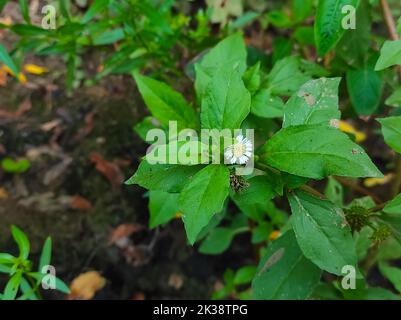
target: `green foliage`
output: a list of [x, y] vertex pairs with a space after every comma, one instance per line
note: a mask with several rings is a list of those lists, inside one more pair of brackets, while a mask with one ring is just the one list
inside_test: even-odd
[[6, 157], [1, 161], [1, 165], [2, 169], [6, 172], [13, 173], [22, 173], [28, 170], [29, 170], [31, 164], [30, 163], [27, 159], [14, 160], [10, 158]]
[[395, 116], [397, 117], [393, 117], [383, 118], [378, 120], [382, 126], [382, 130], [385, 141], [389, 146], [399, 153], [401, 153], [401, 116]]
[[[51, 264], [52, 242], [50, 237], [47, 238], [44, 244], [41, 252], [37, 271], [33, 271], [33, 262], [29, 260], [30, 248], [30, 243], [28, 238], [24, 232], [13, 224], [11, 230], [12, 236], [18, 246], [19, 254], [17, 257], [7, 253], [0, 253], [0, 273], [4, 273], [8, 274], [9, 278], [0, 297], [1, 300], [37, 300], [41, 298], [40, 288], [42, 284], [42, 280], [46, 282], [45, 278], [50, 276], [45, 269], [43, 268]], [[55, 276], [54, 281], [56, 289], [65, 293], [69, 293], [69, 288], [63, 281]]]

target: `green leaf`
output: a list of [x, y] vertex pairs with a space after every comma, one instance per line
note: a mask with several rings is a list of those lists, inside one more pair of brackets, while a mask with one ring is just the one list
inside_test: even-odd
[[26, 299], [33, 300], [38, 300], [35, 291], [31, 286], [27, 280], [23, 277], [22, 277], [20, 286], [22, 291], [23, 295], [18, 298], [17, 300], [28, 300]]
[[70, 292], [70, 290], [68, 286], [60, 279], [56, 277], [56, 288], [57, 290], [67, 294], [71, 293]]
[[352, 237], [351, 230], [346, 220], [342, 210], [334, 205], [329, 201], [320, 199], [301, 191], [295, 191], [288, 196], [291, 207], [292, 215], [292, 224], [299, 245], [304, 255], [320, 268], [328, 272], [338, 275], [342, 275], [341, 270], [346, 265], [351, 265], [356, 267], [357, 259], [354, 241]]
[[199, 65], [204, 73], [211, 78], [215, 74], [221, 70], [222, 66], [231, 69], [237, 67], [241, 75], [245, 72], [246, 68], [246, 62], [247, 54], [245, 44], [241, 33], [236, 33], [226, 38], [221, 41], [206, 54], [201, 61]]
[[202, 128], [211, 129], [238, 129], [244, 120], [250, 112], [251, 96], [249, 92], [246, 88], [242, 80], [241, 75], [237, 69], [231, 69], [214, 75], [206, 89], [201, 102], [201, 124]]
[[385, 104], [394, 107], [401, 107], [401, 87], [399, 87], [386, 99]]
[[3, 300], [14, 300], [18, 292], [18, 288], [19, 288], [22, 277], [22, 272], [20, 271], [14, 274], [7, 283], [3, 294]]
[[149, 192], [149, 202], [150, 220], [149, 224], [150, 228], [154, 228], [159, 225], [162, 225], [168, 222], [174, 218], [179, 210], [178, 205], [178, 200], [179, 194], [169, 193], [162, 191], [154, 190]]
[[307, 82], [301, 87], [297, 93], [293, 94], [284, 107], [283, 127], [294, 126], [304, 124], [320, 124], [330, 125], [330, 120], [339, 119], [341, 115], [338, 106], [338, 88], [341, 78], [321, 78], [316, 80], [311, 80]]
[[401, 153], [401, 116], [393, 116], [395, 117], [390, 117], [379, 119], [376, 120], [379, 121], [382, 126], [382, 131], [386, 144], [393, 148], [396, 152]]
[[215, 165], [211, 164], [198, 172], [192, 178], [185, 186], [180, 195], [179, 199], [179, 203], [181, 210], [184, 214], [183, 219], [188, 239], [191, 244], [195, 242], [197, 237], [200, 232], [209, 222], [214, 215], [222, 210], [225, 200], [228, 197], [230, 181], [228, 167], [224, 165]]
[[30, 162], [26, 159], [14, 160], [10, 158], [7, 157], [2, 160], [1, 165], [2, 169], [6, 172], [13, 173], [22, 173], [26, 171], [30, 168]]
[[300, 22], [312, 15], [312, 13], [313, 5], [312, 0], [292, 0], [291, 3], [291, 7], [292, 15], [295, 19], [296, 22]]
[[348, 69], [346, 75], [348, 92], [353, 106], [356, 112], [360, 115], [370, 115], [376, 111], [379, 105], [381, 98], [383, 87], [383, 83], [381, 75], [374, 71], [372, 63], [367, 63], [362, 69]]
[[265, 255], [259, 264], [257, 272], [252, 284], [253, 295], [255, 299], [278, 300], [300, 300], [307, 299], [312, 293], [314, 288], [318, 283], [320, 278], [321, 272], [316, 266], [304, 257], [297, 243], [294, 232], [290, 230], [276, 240], [268, 247]]
[[51, 237], [47, 237], [47, 239], [46, 239], [41, 252], [39, 263], [39, 267], [38, 272], [42, 272], [42, 268], [47, 265], [50, 265], [52, 249], [52, 242]]
[[336, 47], [336, 54], [342, 58], [347, 64], [356, 68], [360, 68], [364, 66], [367, 54], [369, 49], [371, 37], [371, 7], [368, 1], [360, 1], [360, 5], [357, 9], [356, 16], [356, 29], [347, 29]]
[[283, 112], [284, 104], [280, 97], [272, 96], [268, 89], [260, 89], [251, 99], [251, 113], [257, 116], [265, 118], [283, 118]]
[[317, 9], [314, 27], [315, 29], [315, 36], [318, 54], [323, 56], [331, 49], [335, 46], [342, 36], [345, 30], [342, 26], [342, 21], [345, 16], [342, 12], [342, 8], [347, 5], [351, 5], [356, 9], [360, 0], [320, 0]]
[[140, 164], [135, 174], [124, 183], [128, 185], [137, 184], [144, 188], [151, 190], [159, 190], [169, 192], [180, 192], [187, 181], [200, 170], [204, 167], [203, 165], [191, 166], [187, 166], [163, 164], [150, 164], [144, 159]]
[[147, 106], [155, 118], [161, 122], [164, 126], [168, 126], [169, 121], [178, 121], [178, 130], [189, 128], [196, 128], [196, 118], [195, 113], [191, 106], [187, 103], [182, 95], [174, 90], [164, 83], [145, 76], [143, 76], [137, 73], [134, 76], [140, 92]]
[[279, 183], [279, 177], [276, 177], [264, 175], [259, 175], [252, 178], [248, 180], [249, 186], [240, 192], [231, 194], [231, 198], [242, 211], [247, 212], [254, 206], [258, 204], [266, 205], [269, 201], [275, 197], [277, 193], [281, 193], [282, 189], [282, 184]]
[[250, 266], [245, 266], [239, 269], [236, 273], [234, 279], [234, 284], [236, 285], [240, 285], [250, 283], [254, 277], [256, 273], [257, 269], [257, 267], [252, 265], [248, 265]]
[[298, 57], [291, 56], [282, 59], [276, 63], [271, 71], [267, 77], [268, 87], [272, 95], [290, 95], [296, 91], [297, 91], [300, 86], [310, 79], [310, 77], [302, 72], [300, 68], [300, 61]]
[[124, 39], [125, 36], [123, 28], [117, 28], [112, 30], [103, 32], [95, 36], [93, 36], [93, 44], [96, 46], [107, 45], [112, 44], [120, 40]]
[[31, 23], [29, 15], [29, 8], [28, 4], [26, 0], [19, 0], [19, 3], [22, 15], [26, 23], [29, 24]]
[[392, 214], [392, 213], [401, 215], [401, 194], [399, 194], [384, 207], [383, 210], [384, 212]]
[[394, 65], [400, 65], [401, 63], [401, 40], [398, 40], [394, 41], [385, 41], [381, 49], [379, 58], [375, 66], [375, 71], [377, 71], [382, 70]]
[[15, 259], [16, 259], [13, 255], [6, 253], [0, 253], [0, 264], [13, 264]]
[[344, 202], [344, 192], [343, 187], [337, 180], [332, 177], [329, 177], [328, 180], [325, 190], [325, 195], [328, 199], [329, 200], [335, 204], [340, 207], [342, 207]]
[[260, 68], [260, 62], [257, 62], [257, 63], [248, 69], [243, 76], [243, 79], [245, 86], [251, 94], [253, 94], [259, 89], [261, 81]]
[[371, 161], [362, 148], [351, 141], [349, 137], [345, 134], [336, 129], [320, 125], [301, 125], [282, 129], [269, 140], [262, 149], [262, 153], [260, 157], [261, 161], [277, 169], [296, 175], [309, 178], [320, 179], [332, 175], [354, 177], [384, 177], [381, 173]]
[[12, 59], [9, 55], [5, 47], [0, 43], [0, 62], [4, 63], [7, 67], [9, 67], [14, 74], [14, 75], [18, 75], [19, 71], [19, 70]]
[[235, 234], [234, 230], [227, 228], [219, 227], [212, 230], [211, 231], [202, 243], [198, 251], [204, 254], [220, 254], [226, 250], [227, 250], [230, 245]]
[[87, 23], [97, 14], [105, 9], [108, 5], [110, 1], [111, 0], [95, 0], [91, 5], [84, 15], [81, 19], [81, 23], [83, 24]]
[[384, 262], [379, 262], [379, 269], [383, 276], [387, 278], [394, 286], [397, 290], [399, 292], [401, 292], [401, 269], [394, 267], [390, 266], [388, 263]]
[[28, 239], [24, 232], [20, 229], [14, 225], [11, 226], [11, 231], [12, 235], [18, 246], [19, 250], [19, 256], [23, 258], [23, 259], [27, 259], [29, 255], [30, 249], [30, 244]]

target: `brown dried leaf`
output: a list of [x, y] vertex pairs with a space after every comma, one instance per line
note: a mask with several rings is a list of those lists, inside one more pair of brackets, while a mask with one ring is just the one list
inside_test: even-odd
[[95, 152], [90, 155], [90, 161], [95, 163], [96, 165], [96, 169], [106, 177], [114, 188], [116, 188], [120, 187], [124, 180], [124, 177], [119, 167], [115, 164], [107, 161], [98, 153]]
[[142, 226], [138, 224], [134, 224], [126, 223], [127, 224], [122, 224], [115, 228], [112, 232], [109, 243], [110, 245], [113, 244], [119, 243], [122, 239], [129, 237], [130, 235], [143, 229], [143, 226]]
[[70, 286], [71, 293], [67, 296], [69, 300], [89, 300], [93, 298], [96, 292], [103, 288], [106, 282], [105, 278], [104, 278], [96, 271], [89, 271], [81, 274], [73, 280]]
[[90, 201], [83, 197], [79, 195], [76, 195], [72, 197], [70, 205], [71, 208], [79, 210], [88, 210], [92, 209], [92, 205]]

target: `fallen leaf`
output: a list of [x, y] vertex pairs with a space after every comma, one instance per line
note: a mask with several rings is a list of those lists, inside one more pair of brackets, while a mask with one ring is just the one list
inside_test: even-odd
[[40, 127], [42, 131], [47, 132], [52, 130], [60, 125], [61, 121], [60, 119], [55, 119], [41, 125]]
[[340, 120], [339, 123], [339, 128], [342, 132], [349, 133], [355, 136], [355, 141], [358, 143], [363, 142], [366, 138], [366, 134], [356, 129], [350, 124], [347, 122]]
[[130, 235], [143, 229], [144, 227], [138, 224], [126, 223], [127, 224], [122, 224], [115, 228], [112, 232], [110, 239], [109, 244], [121, 244], [121, 240], [124, 239], [128, 238]]
[[0, 187], [0, 200], [4, 200], [8, 198], [9, 196], [9, 195], [6, 189], [2, 187]]
[[13, 111], [0, 110], [0, 118], [4, 118], [13, 119], [18, 118], [28, 111], [32, 108], [32, 105], [30, 99], [26, 99], [21, 103], [16, 111], [12, 112]]
[[93, 298], [96, 292], [103, 288], [106, 282], [105, 278], [104, 278], [96, 271], [89, 271], [81, 274], [73, 280], [70, 286], [71, 293], [67, 296], [69, 300], [89, 300]]
[[135, 293], [131, 300], [145, 300], [145, 294], [141, 292], [137, 292], [139, 293]]
[[172, 287], [177, 290], [179, 290], [183, 285], [184, 281], [183, 276], [175, 273], [172, 273], [169, 277], [168, 281], [168, 285], [171, 287]]
[[390, 173], [391, 174], [387, 174], [382, 178], [366, 178], [363, 182], [364, 186], [370, 188], [378, 185], [382, 185], [386, 184], [392, 180], [394, 176], [394, 174]]
[[23, 68], [25, 71], [31, 74], [37, 75], [41, 75], [48, 72], [49, 71], [47, 68], [43, 67], [33, 64], [25, 64]]
[[119, 167], [115, 164], [107, 161], [98, 153], [95, 152], [90, 155], [90, 161], [95, 163], [96, 167], [96, 169], [106, 177], [114, 188], [117, 188], [121, 186], [124, 180], [124, 177]]
[[70, 205], [71, 208], [79, 210], [88, 210], [92, 209], [92, 205], [90, 201], [79, 195], [76, 195], [72, 197]]

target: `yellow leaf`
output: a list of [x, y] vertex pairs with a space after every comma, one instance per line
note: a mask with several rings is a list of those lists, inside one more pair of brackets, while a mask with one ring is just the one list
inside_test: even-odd
[[0, 200], [2, 200], [7, 199], [9, 195], [6, 189], [1, 187], [0, 188]]
[[269, 238], [270, 241], [276, 240], [281, 234], [282, 233], [278, 230], [274, 230], [274, 231], [270, 233]]
[[340, 120], [339, 123], [339, 129], [343, 132], [353, 134], [355, 137], [355, 141], [358, 143], [363, 142], [366, 138], [366, 134], [356, 129], [350, 124], [347, 122]]
[[365, 187], [373, 187], [378, 185], [382, 185], [386, 184], [390, 181], [391, 181], [394, 175], [391, 173], [386, 175], [382, 178], [366, 178], [363, 183]]
[[24, 70], [29, 73], [32, 74], [37, 75], [41, 75], [48, 72], [49, 70], [47, 68], [43, 67], [33, 64], [25, 64], [24, 66]]
[[81, 274], [73, 280], [70, 286], [70, 290], [71, 292], [68, 297], [70, 299], [89, 300], [93, 298], [96, 292], [103, 288], [106, 282], [105, 278], [104, 278], [96, 271], [89, 271]]
[[[20, 83], [25, 84], [27, 83], [27, 79], [25, 75], [26, 74], [24, 74], [20, 72], [17, 77]], [[2, 66], [2, 70], [8, 73], [9, 75], [14, 76], [16, 75], [14, 73], [8, 66], [4, 65]]]

